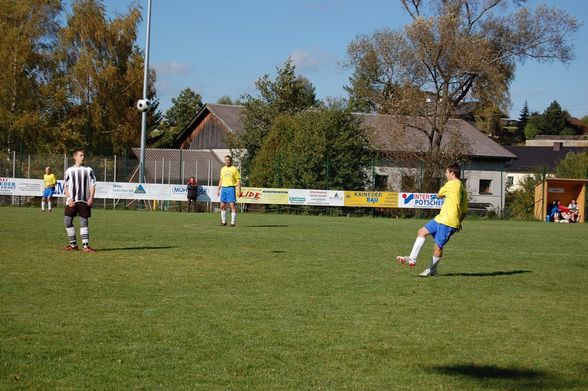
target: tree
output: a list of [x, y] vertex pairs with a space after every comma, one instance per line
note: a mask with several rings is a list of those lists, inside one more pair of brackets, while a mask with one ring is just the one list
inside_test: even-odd
[[[141, 19], [141, 13], [137, 5], [131, 5], [126, 15], [119, 15], [110, 21], [106, 16], [104, 6], [101, 0], [75, 0], [72, 5], [72, 14], [68, 15], [66, 25], [59, 33], [59, 44], [56, 51], [56, 58], [59, 65], [58, 74], [53, 83], [53, 88], [64, 91], [62, 99], [66, 108], [58, 122], [70, 131], [79, 135], [89, 153], [98, 153], [105, 154], [120, 153], [129, 146], [140, 145], [140, 114], [135, 108], [136, 100], [142, 96], [143, 64], [143, 56], [136, 45], [138, 23]], [[151, 126], [158, 115], [154, 86], [156, 72], [150, 71], [148, 96], [155, 104], [149, 115]]]
[[508, 88], [514, 77], [517, 64], [528, 59], [569, 62], [573, 57], [573, 47], [567, 40], [578, 30], [579, 25], [575, 18], [558, 9], [540, 6], [533, 10], [520, 6], [521, 2], [514, 0], [441, 0], [417, 1], [401, 0], [412, 21], [401, 32], [383, 28], [370, 35], [358, 36], [348, 47], [348, 66], [354, 70], [351, 80], [351, 100], [373, 108], [379, 112], [426, 118], [424, 125], [417, 128], [426, 135], [428, 142], [426, 149], [428, 167], [438, 171], [435, 162], [444, 162], [441, 141], [448, 128], [448, 121], [461, 103], [470, 100], [478, 101], [483, 106], [495, 106], [505, 113], [508, 105]]
[[229, 95], [224, 95], [217, 100], [217, 104], [232, 105], [234, 104], [232, 100]]
[[170, 148], [179, 133], [203, 107], [201, 96], [189, 88], [184, 88], [176, 98], [172, 98], [172, 106], [165, 112], [164, 119], [160, 124], [158, 128], [149, 135], [152, 141], [152, 146], [156, 148]]
[[282, 114], [295, 114], [316, 104], [315, 91], [311, 83], [306, 78], [295, 76], [295, 65], [290, 57], [282, 67], [277, 69], [277, 75], [273, 81], [267, 74], [258, 79], [255, 84], [258, 91], [258, 96], [247, 95], [243, 97], [244, 112], [243, 119], [244, 130], [234, 138], [229, 140], [231, 147], [243, 151], [241, 158], [242, 172], [245, 177], [250, 170], [252, 163], [265, 138], [268, 134], [276, 117]]
[[525, 100], [523, 107], [521, 110], [517, 124], [517, 136], [521, 138], [524, 136], [524, 131], [530, 116], [530, 113], [527, 100]]
[[540, 134], [551, 135], [575, 134], [574, 130], [568, 127], [566, 119], [569, 115], [568, 111], [563, 110], [557, 101], [553, 101], [545, 110], [542, 116], [542, 120], [540, 129]]
[[333, 107], [323, 109], [301, 112], [294, 114], [278, 116], [256, 156], [251, 174], [252, 186], [282, 187], [315, 189], [353, 189], [364, 188], [366, 184], [366, 169], [372, 161], [366, 134], [358, 121], [348, 112]]
[[588, 179], [588, 152], [579, 153], [569, 152], [566, 156], [558, 165], [555, 170], [556, 176], [560, 178]]
[[0, 70], [0, 140], [0, 144], [10, 151], [22, 146], [32, 151], [42, 144], [48, 128], [46, 115], [47, 105], [44, 87], [51, 75], [51, 65], [47, 58], [54, 45], [58, 28], [58, 18], [61, 8], [61, 0], [34, 0], [28, 1], [0, 0]]

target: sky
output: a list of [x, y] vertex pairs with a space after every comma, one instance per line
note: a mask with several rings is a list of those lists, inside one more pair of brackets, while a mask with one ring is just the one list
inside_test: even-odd
[[[314, 86], [319, 100], [331, 97], [348, 97], [343, 87], [349, 84], [350, 69], [343, 68], [348, 44], [359, 35], [370, 34], [381, 28], [400, 29], [410, 21], [398, 0], [224, 0], [213, 1], [192, 0], [152, 0], [149, 66], [157, 70], [156, 90], [160, 101], [160, 109], [165, 112], [171, 105], [171, 99], [177, 97], [180, 91], [188, 87], [201, 95], [204, 103], [215, 103], [221, 96], [229, 96], [234, 100], [243, 94], [256, 94], [254, 82], [267, 73], [273, 80], [277, 68], [283, 66], [289, 55], [294, 60], [297, 73], [309, 79]], [[541, 3], [563, 9], [575, 16], [583, 24], [574, 38], [575, 60], [568, 64], [527, 62], [518, 66], [510, 90], [511, 102], [510, 117], [517, 119], [526, 100], [530, 111], [542, 112], [555, 100], [572, 115], [580, 118], [588, 114], [588, 2], [580, 0], [530, 0], [527, 5], [532, 8]], [[125, 13], [132, 0], [103, 0], [110, 17]], [[138, 45], [145, 49], [148, 0], [134, 0], [143, 7], [143, 21], [140, 26]]]

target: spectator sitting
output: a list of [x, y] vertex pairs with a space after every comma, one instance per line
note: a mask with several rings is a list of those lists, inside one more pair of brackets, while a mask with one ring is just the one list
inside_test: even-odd
[[579, 211], [578, 206], [575, 200], [572, 200], [570, 204], [569, 204], [567, 208], [568, 208], [571, 215], [570, 222], [578, 222], [579, 218]]
[[559, 204], [559, 200], [555, 200], [557, 201], [553, 201], [550, 207], [549, 212], [549, 221], [555, 222], [559, 222], [561, 214], [560, 216]]

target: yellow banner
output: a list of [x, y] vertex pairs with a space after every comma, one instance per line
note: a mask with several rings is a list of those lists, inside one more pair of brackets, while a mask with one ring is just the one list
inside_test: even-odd
[[382, 192], [360, 191], [345, 191], [344, 202], [344, 206], [355, 207], [365, 207], [388, 208], [394, 208], [398, 207], [398, 193], [394, 192]]

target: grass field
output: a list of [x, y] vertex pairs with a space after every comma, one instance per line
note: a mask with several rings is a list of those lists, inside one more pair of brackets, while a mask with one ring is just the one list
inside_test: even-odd
[[0, 207], [0, 389], [60, 389], [345, 390], [588, 390], [588, 225], [466, 220], [464, 231], [454, 236], [445, 251], [438, 278], [418, 278], [430, 259], [432, 243], [429, 238], [415, 270], [392, 262], [394, 255], [408, 253], [422, 220], [241, 214], [236, 228], [218, 226], [218, 215], [163, 212], [95, 210], [91, 221], [91, 244], [99, 251], [94, 254], [62, 252], [66, 239], [61, 210], [45, 215], [37, 209]]

